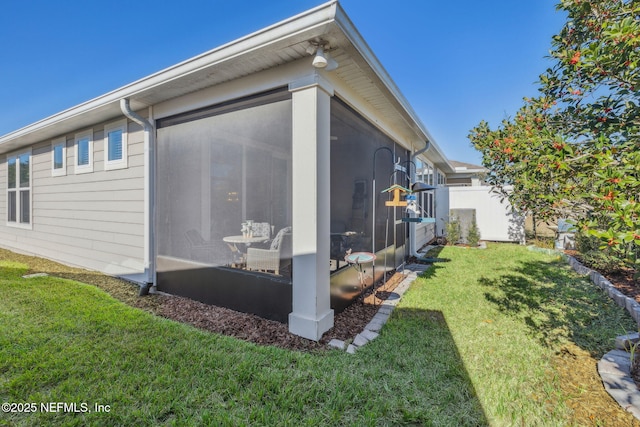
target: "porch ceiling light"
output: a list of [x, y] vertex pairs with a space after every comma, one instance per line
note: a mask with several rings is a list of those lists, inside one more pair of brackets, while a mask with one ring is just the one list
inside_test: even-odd
[[317, 68], [323, 68], [327, 67], [328, 63], [327, 59], [324, 54], [324, 50], [323, 47], [319, 46], [316, 51], [315, 56], [313, 60], [312, 65]]
[[436, 187], [428, 185], [422, 182], [415, 182], [411, 187], [411, 189], [413, 193], [427, 191], [434, 190], [437, 188]]
[[328, 42], [320, 40], [309, 41], [309, 45], [306, 50], [309, 55], [314, 55], [312, 63], [313, 67], [320, 69], [324, 69], [327, 71], [331, 71], [337, 68], [338, 64], [335, 60], [331, 58], [328, 52], [330, 46]]

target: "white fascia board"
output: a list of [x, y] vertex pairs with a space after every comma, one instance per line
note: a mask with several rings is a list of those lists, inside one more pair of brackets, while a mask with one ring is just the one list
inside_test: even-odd
[[453, 167], [443, 152], [413, 109], [383, 66], [380, 62], [340, 5], [337, 5], [335, 20], [337, 24], [348, 39], [364, 60], [381, 81], [406, 115], [407, 125], [412, 128], [418, 135], [431, 143], [431, 146], [428, 151], [435, 150], [440, 161], [438, 163], [453, 170]]
[[265, 46], [327, 24], [334, 20], [337, 7], [337, 0], [333, 0], [315, 8], [199, 55], [88, 101], [0, 137], [0, 153], [38, 142], [42, 139], [53, 137], [68, 131], [65, 127], [64, 132], [56, 131], [57, 126], [91, 112], [105, 110], [104, 115], [98, 114], [102, 120], [108, 120], [114, 117], [115, 112], [119, 110], [119, 106], [111, 106], [119, 103], [120, 99], [127, 98], [131, 99], [134, 109], [146, 107], [143, 105], [135, 105], [135, 95], [152, 90], [167, 83], [203, 69], [250, 53]]

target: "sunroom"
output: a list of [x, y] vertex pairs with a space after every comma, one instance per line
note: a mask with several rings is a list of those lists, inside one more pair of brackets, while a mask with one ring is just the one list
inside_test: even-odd
[[[451, 166], [336, 2], [331, 2], [237, 42], [262, 42], [241, 59], [230, 59], [261, 71], [174, 99], [153, 107], [157, 132], [156, 249], [157, 289], [289, 323], [291, 332], [316, 340], [333, 325], [333, 310], [343, 310], [363, 289], [403, 263], [410, 250], [408, 240], [412, 224], [402, 220], [408, 215], [404, 206], [389, 206], [390, 194], [381, 192], [395, 183], [407, 188], [418, 179], [416, 167], [424, 161], [442, 170]], [[208, 79], [222, 72], [231, 65], [221, 62], [207, 72]], [[318, 66], [318, 47], [325, 61]], [[209, 61], [223, 52], [213, 51]]]

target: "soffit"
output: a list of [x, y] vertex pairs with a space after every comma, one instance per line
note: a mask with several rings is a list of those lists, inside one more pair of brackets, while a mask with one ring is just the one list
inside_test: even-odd
[[417, 141], [431, 140], [430, 159], [447, 169], [448, 161], [416, 116], [337, 2], [332, 1], [314, 9], [171, 67], [99, 97], [4, 136], [0, 138], [0, 152], [8, 152], [24, 146], [47, 140], [122, 116], [119, 105], [120, 98], [129, 98], [133, 109], [138, 110], [175, 98], [305, 58], [312, 59], [306, 51], [310, 40], [321, 38], [329, 43], [331, 56], [340, 64], [334, 72], [351, 90], [372, 106], [381, 117]]

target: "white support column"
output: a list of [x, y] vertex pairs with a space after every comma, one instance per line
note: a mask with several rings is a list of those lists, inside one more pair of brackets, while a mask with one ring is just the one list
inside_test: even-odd
[[333, 94], [333, 88], [325, 80], [315, 73], [310, 77], [291, 84], [293, 116], [292, 179], [293, 191], [292, 214], [293, 286], [293, 310], [289, 317], [289, 331], [295, 334], [316, 341], [334, 325], [334, 314], [330, 306], [329, 260], [330, 248], [330, 99]]

